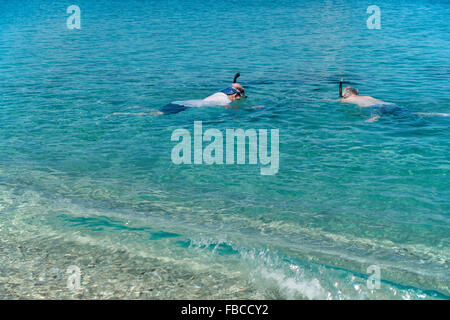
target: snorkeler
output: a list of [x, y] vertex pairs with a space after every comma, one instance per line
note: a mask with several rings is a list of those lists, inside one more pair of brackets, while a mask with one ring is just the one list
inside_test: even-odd
[[360, 107], [367, 108], [371, 110], [371, 117], [365, 122], [374, 122], [379, 120], [382, 115], [391, 114], [412, 114], [421, 116], [434, 117], [450, 117], [450, 113], [438, 113], [434, 112], [430, 113], [422, 112], [410, 112], [407, 108], [397, 105], [393, 103], [387, 102], [374, 98], [370, 96], [360, 96], [357, 89], [353, 87], [348, 86], [342, 89], [343, 79], [340, 80], [339, 88], [340, 102], [355, 104]]
[[393, 103], [386, 102], [369, 96], [360, 96], [357, 89], [353, 87], [348, 86], [342, 89], [343, 79], [340, 79], [339, 94], [341, 98], [339, 101], [349, 103], [356, 104], [361, 107], [368, 107], [376, 105], [393, 105]]
[[360, 96], [357, 89], [353, 87], [349, 86], [342, 88], [343, 80], [341, 78], [339, 86], [339, 93], [340, 97], [339, 101], [346, 103], [356, 104], [360, 107], [377, 107], [372, 110], [372, 115], [366, 122], [373, 122], [378, 121], [382, 114], [389, 113], [393, 113], [402, 109], [398, 106], [392, 103], [383, 101], [369, 96]]
[[241, 74], [237, 73], [234, 78], [233, 82], [231, 86], [221, 91], [200, 100], [175, 101], [165, 106], [160, 109], [161, 114], [175, 114], [185, 110], [189, 108], [197, 107], [218, 106], [222, 106], [227, 108], [231, 107], [228, 105], [233, 101], [239, 100], [246, 97], [244, 87], [235, 81]]

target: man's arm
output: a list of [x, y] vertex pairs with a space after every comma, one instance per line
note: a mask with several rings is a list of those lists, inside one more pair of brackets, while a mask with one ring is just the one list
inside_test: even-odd
[[375, 115], [366, 120], [366, 122], [370, 122], [371, 123], [375, 122], [379, 120], [381, 116], [379, 115]]
[[[229, 109], [239, 109], [243, 107], [239, 106], [236, 106], [227, 105], [223, 106], [224, 108]], [[262, 105], [255, 105], [257, 106], [252, 106], [249, 108], [256, 109], [260, 109], [265, 107]]]

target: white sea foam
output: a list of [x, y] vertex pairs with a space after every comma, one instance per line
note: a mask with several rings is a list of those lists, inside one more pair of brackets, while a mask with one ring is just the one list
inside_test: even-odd
[[285, 294], [288, 299], [295, 299], [301, 296], [305, 297], [308, 299], [317, 299], [326, 298], [326, 292], [320, 284], [319, 280], [314, 278], [312, 279], [296, 279], [295, 277], [291, 277], [287, 276], [280, 271], [272, 270], [268, 270], [263, 267], [260, 274], [263, 278], [270, 281], [274, 281], [281, 291]]
[[435, 116], [446, 117], [450, 117], [450, 114], [448, 113], [427, 113], [417, 112], [419, 113], [415, 113], [415, 114], [423, 116]]

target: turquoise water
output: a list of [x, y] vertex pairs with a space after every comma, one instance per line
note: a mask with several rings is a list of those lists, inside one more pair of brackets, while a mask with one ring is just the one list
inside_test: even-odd
[[[381, 10], [381, 30], [366, 29], [368, 1], [219, 1], [80, 1], [76, 3], [81, 9], [81, 30], [68, 30], [66, 24], [68, 2], [50, 1], [0, 1], [0, 225], [3, 251], [23, 244], [62, 257], [67, 248], [86, 248], [84, 255], [127, 251], [125, 266], [145, 257], [174, 274], [188, 274], [201, 279], [193, 288], [181, 279], [168, 296], [163, 288], [170, 279], [160, 278], [150, 298], [398, 299], [450, 298], [450, 117], [426, 116], [417, 113], [450, 113], [450, 7], [448, 1], [376, 1]], [[171, 161], [172, 131], [182, 127], [192, 132], [194, 121], [202, 121], [204, 129], [215, 128], [223, 132], [228, 128], [280, 129], [280, 171], [274, 176], [262, 176], [258, 165], [174, 165]], [[240, 108], [193, 108], [171, 116], [111, 115], [122, 112], [152, 112], [175, 100], [201, 99], [228, 86], [237, 71], [249, 99], [234, 104]], [[367, 123], [368, 111], [336, 102], [339, 77], [347, 79], [365, 95], [370, 95], [409, 108], [411, 115], [387, 115], [375, 123]], [[26, 262], [33, 276], [17, 283], [16, 296], [30, 296], [39, 289], [32, 282], [48, 269], [49, 259], [38, 260], [32, 250], [17, 258], [12, 254], [3, 254], [2, 281], [25, 276], [20, 266]], [[107, 272], [102, 266], [76, 264], [92, 278], [82, 283], [87, 289]], [[368, 265], [381, 267], [381, 287], [377, 291], [366, 287]], [[15, 296], [8, 287], [1, 285], [0, 296]], [[116, 287], [126, 288], [131, 284], [117, 281]], [[142, 262], [144, 273], [153, 266]], [[124, 271], [118, 267], [114, 279]]]

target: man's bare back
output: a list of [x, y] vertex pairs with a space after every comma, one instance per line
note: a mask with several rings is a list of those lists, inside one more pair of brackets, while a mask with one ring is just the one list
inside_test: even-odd
[[[356, 104], [360, 107], [364, 107], [380, 106], [393, 105], [395, 104], [387, 102], [368, 96], [360, 96], [357, 89], [353, 87], [348, 86], [342, 89], [343, 79], [341, 79], [339, 87], [339, 92], [341, 99], [338, 100], [344, 103]], [[381, 116], [379, 113], [366, 120], [368, 122], [374, 122], [378, 120]]]
[[340, 101], [346, 103], [350, 103], [355, 104], [361, 107], [370, 107], [376, 105], [392, 105], [393, 103], [386, 102], [379, 99], [374, 98], [370, 96], [369, 96], [350, 95], [352, 96], [350, 96], [346, 98], [341, 98]]

